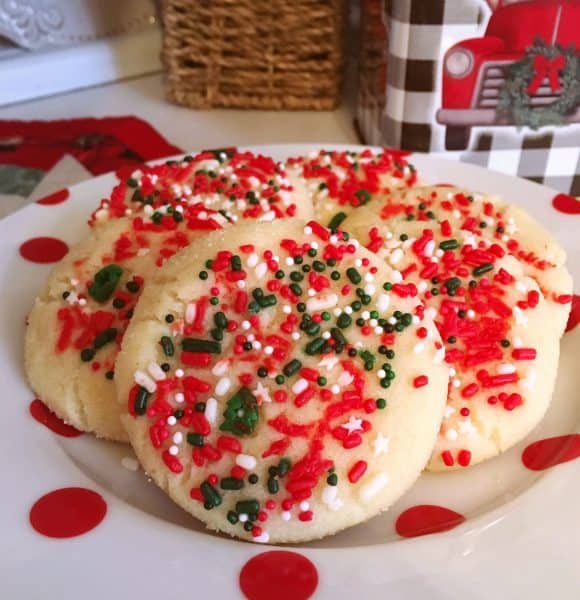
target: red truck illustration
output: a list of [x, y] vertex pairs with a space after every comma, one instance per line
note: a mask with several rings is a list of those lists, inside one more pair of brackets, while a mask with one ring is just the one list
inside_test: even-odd
[[[468, 145], [472, 126], [514, 125], [509, 117], [497, 110], [502, 89], [506, 81], [510, 65], [524, 57], [527, 49], [540, 39], [547, 45], [558, 45], [564, 48], [573, 45], [580, 50], [580, 0], [527, 0], [513, 4], [500, 0], [490, 18], [483, 37], [464, 40], [452, 46], [444, 55], [442, 86], [442, 107], [438, 110], [436, 118], [439, 123], [446, 126], [445, 145], [448, 150], [464, 150]], [[544, 107], [556, 101], [562, 92], [560, 85], [554, 86], [554, 74], [546, 72], [530, 99], [530, 107]], [[566, 117], [566, 122], [580, 122], [580, 105]]]

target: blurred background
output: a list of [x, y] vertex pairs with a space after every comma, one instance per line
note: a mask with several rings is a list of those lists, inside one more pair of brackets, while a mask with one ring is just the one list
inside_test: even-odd
[[183, 150], [264, 143], [365, 143], [426, 152], [472, 163], [549, 185], [567, 194], [580, 195], [580, 0], [208, 0], [0, 0], [0, 214], [89, 176]]

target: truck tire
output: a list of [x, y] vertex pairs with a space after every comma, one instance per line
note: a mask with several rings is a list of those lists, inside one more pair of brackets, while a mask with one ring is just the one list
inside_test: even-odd
[[447, 126], [445, 136], [445, 146], [447, 150], [465, 150], [468, 146], [470, 137], [471, 129], [470, 127], [458, 126]]

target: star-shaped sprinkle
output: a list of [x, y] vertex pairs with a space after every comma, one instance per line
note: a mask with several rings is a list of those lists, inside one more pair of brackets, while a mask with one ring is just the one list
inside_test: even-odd
[[347, 430], [349, 435], [357, 431], [362, 431], [362, 419], [357, 418], [351, 415], [348, 422], [341, 426]]
[[263, 386], [262, 382], [258, 382], [256, 389], [254, 391], [254, 396], [263, 402], [267, 403], [271, 403], [272, 401], [267, 388]]
[[337, 356], [333, 355], [331, 355], [324, 357], [318, 364], [319, 367], [324, 367], [328, 373], [331, 370], [335, 367], [339, 360]]
[[384, 454], [388, 452], [389, 444], [389, 438], [384, 436], [379, 431], [373, 443], [374, 451], [374, 456], [376, 457], [380, 455]]

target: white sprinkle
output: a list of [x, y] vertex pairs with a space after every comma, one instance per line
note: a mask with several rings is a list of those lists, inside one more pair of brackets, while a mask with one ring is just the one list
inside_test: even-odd
[[126, 456], [121, 459], [121, 463], [124, 468], [130, 471], [135, 472], [139, 469], [139, 465], [138, 461], [134, 458], [132, 457]]
[[339, 314], [342, 314], [342, 309], [338, 307], [333, 310], [333, 315], [337, 317], [341, 315]]
[[399, 263], [403, 257], [404, 256], [404, 252], [401, 248], [397, 248], [390, 254], [389, 259], [388, 259], [391, 265], [395, 265]]
[[344, 308], [344, 312], [348, 315], [352, 314], [353, 310], [351, 306], [347, 306]]
[[316, 290], [309, 288], [307, 292], [307, 295], [312, 298], [312, 297], [316, 296]]
[[183, 439], [183, 435], [181, 432], [177, 432], [173, 435], [172, 439], [173, 443], [178, 445], [182, 443]]
[[516, 305], [513, 309], [513, 313], [515, 318], [516, 323], [522, 326], [523, 327], [527, 327], [528, 320], [521, 309], [517, 306]]
[[179, 453], [179, 449], [176, 445], [172, 445], [169, 449], [169, 454], [173, 456], [175, 456]]
[[414, 325], [418, 325], [421, 321], [421, 320], [418, 315], [413, 315], [412, 318], [412, 322]]
[[285, 260], [285, 264], [288, 266], [292, 266], [294, 264], [294, 260], [290, 257], [287, 257]]
[[417, 286], [418, 292], [422, 294], [424, 292], [427, 290], [428, 286], [427, 282], [425, 280], [421, 280], [418, 284]]
[[461, 386], [461, 381], [459, 379], [455, 378], [452, 383], [453, 387], [458, 388]]
[[288, 305], [284, 305], [282, 308], [284, 314], [290, 314], [292, 311], [291, 307]]
[[518, 336], [514, 336], [512, 340], [512, 344], [514, 348], [519, 348], [523, 347], [523, 343], [522, 339]]
[[185, 398], [184, 394], [181, 392], [177, 392], [174, 397], [175, 401], [175, 402], [180, 404], [184, 402]]
[[298, 394], [299, 394], [308, 388], [308, 382], [305, 378], [301, 378], [295, 382], [291, 388], [293, 393]]
[[425, 311], [424, 313], [425, 317], [431, 320], [434, 320], [438, 313], [437, 309], [433, 307], [428, 307]]
[[291, 334], [291, 338], [294, 340], [299, 340], [301, 336], [298, 332], [294, 332]]
[[257, 464], [257, 460], [254, 456], [245, 454], [237, 454], [235, 461], [237, 465], [247, 470], [251, 470], [255, 468]]
[[380, 294], [377, 300], [377, 308], [382, 312], [386, 311], [388, 309], [390, 302], [390, 296], [386, 294], [382, 293], [383, 294]]
[[246, 285], [245, 281], [241, 280], [237, 282], [237, 287], [240, 289], [244, 289]]
[[452, 378], [456, 376], [456, 372], [455, 368], [451, 367], [449, 369], [449, 378]]
[[461, 434], [471, 436], [477, 432], [477, 428], [473, 424], [473, 423], [469, 417], [459, 422], [459, 429]]
[[257, 341], [254, 341], [252, 344], [253, 349], [258, 350], [260, 350], [262, 346], [261, 342]]
[[309, 502], [305, 501], [301, 501], [303, 502], [300, 502], [299, 507], [301, 511], [307, 511], [310, 509], [310, 505]]
[[145, 373], [141, 371], [136, 371], [134, 375], [134, 382], [143, 387], [150, 393], [154, 393], [157, 388], [156, 384], [152, 378]]
[[371, 273], [366, 273], [364, 277], [365, 281], [365, 282], [370, 283], [374, 281], [374, 275]]
[[393, 316], [387, 319], [387, 321], [389, 324], [394, 325], [397, 323], [397, 319]]
[[457, 440], [458, 436], [458, 434], [457, 430], [453, 428], [450, 428], [446, 430], [445, 434], [445, 438], [449, 441], [453, 441]]
[[259, 262], [259, 258], [257, 254], [253, 253], [248, 257], [247, 263], [248, 267], [252, 268], [256, 266]]
[[414, 353], [418, 354], [423, 352], [425, 348], [425, 343], [423, 342], [419, 342], [417, 343], [416, 343], [413, 349]]
[[260, 279], [264, 277], [266, 273], [268, 268], [266, 263], [264, 262], [263, 262], [256, 266], [255, 272], [256, 276]]
[[223, 360], [218, 361], [212, 369], [212, 374], [219, 377], [227, 373], [227, 372], [229, 368], [229, 360], [225, 359]]
[[331, 510], [335, 511], [341, 508], [343, 504], [341, 500], [338, 499], [338, 486], [333, 486], [327, 485], [322, 492], [322, 499], [323, 503], [327, 505]]
[[378, 320], [373, 318], [369, 320], [369, 325], [374, 328], [375, 327], [378, 325]]
[[375, 457], [379, 456], [388, 452], [389, 446], [389, 441], [390, 441], [389, 437], [385, 436], [380, 432], [378, 432], [376, 437], [373, 443], [374, 453]]
[[536, 382], [537, 376], [537, 374], [535, 370], [532, 369], [528, 371], [527, 376], [526, 378], [520, 381], [521, 386], [525, 388], [525, 389], [532, 390], [534, 387]]
[[206, 400], [206, 407], [204, 413], [205, 417], [211, 424], [215, 423], [217, 418], [218, 404], [216, 398], [211, 397]]
[[456, 409], [451, 406], [447, 405], [444, 412], [444, 419], [449, 419], [456, 411]]
[[182, 378], [184, 375], [184, 373], [183, 369], [179, 368], [175, 370], [175, 376], [178, 378]]
[[291, 518], [291, 513], [288, 511], [283, 511], [281, 514], [281, 516], [282, 520], [287, 521], [289, 521]]
[[433, 239], [428, 242], [427, 243], [424, 250], [424, 256], [429, 257], [433, 255], [435, 248], [435, 239], [434, 241]]
[[516, 366], [510, 363], [501, 363], [497, 368], [497, 373], [500, 374], [510, 374], [516, 372]]
[[241, 523], [244, 523], [248, 521], [248, 515], [244, 513], [241, 513], [238, 518]]
[[386, 374], [385, 370], [381, 369], [377, 371], [377, 376], [379, 379], [383, 379], [386, 375]]
[[269, 534], [266, 532], [262, 532], [259, 536], [255, 537], [253, 537], [253, 541], [259, 543], [268, 543], [270, 538]]
[[333, 395], [336, 395], [340, 393], [340, 386], [337, 384], [333, 384], [331, 387], [331, 391]]
[[354, 378], [351, 373], [347, 371], [343, 371], [339, 377], [337, 381], [337, 384], [342, 387], [349, 385], [354, 379]]
[[384, 329], [380, 326], [377, 326], [376, 328], [375, 326], [374, 332], [379, 335], [382, 335], [380, 334], [384, 333]]
[[307, 226], [304, 227], [304, 234], [309, 236], [312, 235], [313, 232], [311, 227], [307, 225]]
[[467, 312], [467, 316], [470, 320], [471, 319], [475, 318], [475, 311], [472, 309], [468, 309]]
[[172, 426], [176, 425], [177, 421], [176, 417], [172, 415], [167, 418], [167, 424], [171, 426]]
[[326, 340], [330, 339], [331, 337], [331, 333], [328, 331], [324, 331], [326, 332], [323, 332], [321, 337]]
[[241, 322], [242, 329], [247, 330], [248, 330], [251, 328], [251, 324], [249, 321], [245, 320]]
[[86, 299], [82, 298], [81, 297], [78, 301], [78, 304], [81, 306], [85, 306], [87, 303]]
[[195, 318], [197, 312], [197, 308], [196, 304], [192, 303], [188, 303], [186, 307], [185, 316], [185, 321], [189, 324], [193, 322]]
[[217, 396], [222, 396], [226, 394], [227, 393], [231, 386], [231, 380], [227, 377], [222, 377], [218, 382], [215, 388], [215, 392]]
[[166, 379], [166, 374], [156, 362], [150, 362], [147, 368], [150, 375], [157, 381], [161, 381]]
[[523, 281], [516, 281], [515, 286], [516, 290], [522, 293], [526, 293], [527, 291], [527, 287]]
[[264, 354], [268, 355], [268, 356], [273, 354], [274, 348], [271, 346], [265, 346], [264, 349]]
[[392, 278], [394, 283], [399, 283], [403, 281], [403, 277], [401, 273], [399, 271], [395, 270], [393, 270], [392, 274]]
[[367, 483], [361, 490], [360, 494], [363, 501], [368, 501], [372, 499], [375, 495], [387, 485], [389, 481], [388, 475], [384, 473], [380, 473]]
[[361, 313], [361, 317], [365, 320], [368, 320], [370, 317], [370, 312], [367, 310], [366, 310]]
[[307, 301], [307, 309], [310, 311], [316, 311], [334, 307], [338, 304], [338, 294], [331, 294], [321, 298], [313, 298]]

